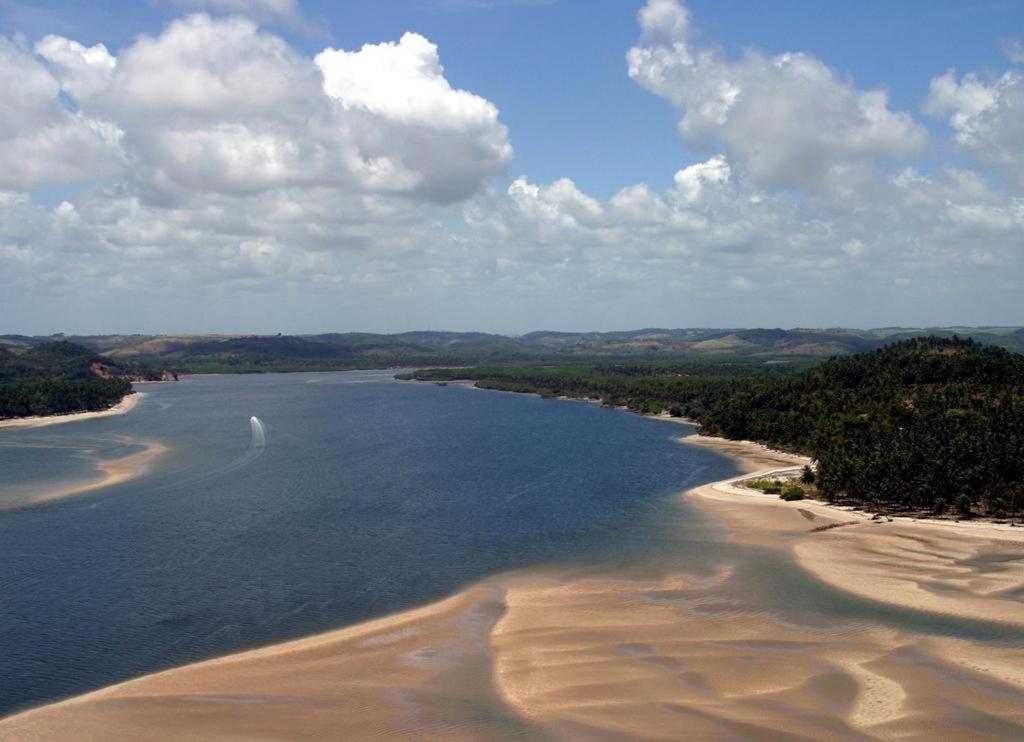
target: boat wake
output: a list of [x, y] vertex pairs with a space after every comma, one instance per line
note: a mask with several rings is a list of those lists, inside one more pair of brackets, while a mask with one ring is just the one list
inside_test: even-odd
[[250, 450], [257, 449], [261, 452], [266, 446], [266, 428], [260, 419], [255, 416], [251, 416], [250, 421], [252, 432], [252, 441], [250, 446]]
[[222, 470], [218, 474], [233, 472], [253, 462], [263, 454], [267, 446], [267, 434], [265, 424], [257, 417], [253, 415], [250, 419], [251, 433], [251, 439], [249, 447], [241, 456], [230, 463]]
[[197, 475], [175, 481], [169, 489], [178, 489], [195, 486], [236, 472], [257, 460], [266, 450], [268, 443], [267, 427], [257, 416], [251, 416], [250, 421], [251, 437], [249, 445], [242, 454], [222, 466], [213, 468]]

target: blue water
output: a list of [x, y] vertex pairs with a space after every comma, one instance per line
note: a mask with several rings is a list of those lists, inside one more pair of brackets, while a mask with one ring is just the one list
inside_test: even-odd
[[[0, 431], [0, 508], [23, 501], [26, 483], [51, 483], [79, 476], [96, 479], [91, 461], [141, 451], [140, 442], [158, 441], [169, 447], [147, 475], [121, 485], [39, 506], [0, 512], [0, 714], [187, 662], [334, 628], [436, 599], [496, 572], [530, 565], [640, 556], [656, 542], [636, 535], [653, 511], [683, 487], [731, 475], [732, 465], [721, 457], [675, 442], [687, 429], [593, 406], [461, 388], [394, 382], [386, 372], [192, 377], [176, 384], [144, 386], [145, 396], [130, 415], [20, 431]], [[250, 416], [258, 416], [266, 427], [266, 447], [254, 447]]]
[[[887, 625], [907, 631], [1024, 645], [1024, 633], [1014, 629], [880, 605], [824, 586], [794, 564], [787, 551], [731, 542], [717, 524], [676, 494], [679, 490], [736, 474], [730, 461], [702, 448], [677, 443], [687, 428], [591, 405], [463, 388], [395, 382], [387, 372], [192, 377], [176, 384], [144, 386], [145, 395], [130, 415], [29, 430], [0, 431], [0, 715], [166, 668], [347, 625], [447, 596], [468, 584], [506, 570], [541, 565], [643, 576], [679, 572], [700, 577], [729, 572], [729, 579], [689, 609], [715, 616], [754, 610], [813, 632]], [[137, 453], [152, 441], [167, 446], [148, 473], [124, 484], [42, 505], [23, 507], [32, 496], [75, 480], [96, 480], [95, 461]], [[252, 415], [260, 419], [266, 439], [254, 434]]]

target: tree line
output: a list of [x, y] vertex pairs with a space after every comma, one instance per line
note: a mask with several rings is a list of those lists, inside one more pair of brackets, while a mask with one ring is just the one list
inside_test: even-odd
[[98, 355], [87, 348], [65, 341], [44, 344], [21, 352], [0, 349], [0, 418], [52, 415], [83, 411], [95, 411], [109, 408], [131, 392], [131, 380], [140, 378], [159, 379], [160, 373], [136, 363], [115, 361]]
[[425, 379], [468, 378], [485, 388], [592, 399], [646, 413], [668, 412], [698, 421], [702, 433], [736, 439], [748, 439], [812, 456], [817, 462], [817, 483], [822, 494], [831, 501], [849, 501], [879, 509], [1012, 515], [1024, 499], [1024, 356], [955, 336], [915, 338], [866, 353], [834, 359], [812, 366], [694, 363], [660, 367], [499, 367], [421, 371], [414, 376]]

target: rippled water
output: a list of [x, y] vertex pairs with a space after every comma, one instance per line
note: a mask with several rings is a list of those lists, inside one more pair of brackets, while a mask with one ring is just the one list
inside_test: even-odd
[[[1024, 643], [1018, 630], [879, 605], [824, 586], [795, 565], [787, 552], [730, 542], [716, 523], [675, 495], [680, 489], [734, 475], [732, 462], [701, 447], [681, 446], [676, 440], [689, 429], [595, 406], [463, 388], [394, 382], [389, 372], [193, 377], [176, 384], [144, 386], [145, 395], [131, 415], [0, 434], [0, 714], [165, 668], [351, 624], [446, 596], [467, 584], [509, 569], [540, 565], [642, 576], [672, 571], [705, 578], [728, 571], [728, 582], [691, 607], [710, 618], [737, 612], [763, 612], [791, 625], [845, 631], [879, 623], [914, 632]], [[146, 475], [121, 485], [38, 506], [11, 509], [35, 495], [74, 480], [98, 478], [95, 461], [137, 453], [149, 441], [167, 446]]]
[[[0, 508], [75, 478], [96, 479], [95, 459], [129, 455], [147, 440], [168, 445], [147, 475], [117, 486], [44, 505], [0, 512], [0, 713], [84, 691], [166, 667], [349, 624], [435, 599], [495, 572], [529, 565], [614, 558], [628, 563], [653, 545], [652, 539], [635, 536], [656, 509], [682, 487], [731, 475], [733, 466], [722, 457], [675, 442], [686, 429], [588, 405], [467, 389], [395, 382], [387, 372], [193, 377], [177, 384], [144, 386], [145, 396], [130, 415], [0, 434]], [[265, 429], [265, 444], [254, 450], [254, 415]]]

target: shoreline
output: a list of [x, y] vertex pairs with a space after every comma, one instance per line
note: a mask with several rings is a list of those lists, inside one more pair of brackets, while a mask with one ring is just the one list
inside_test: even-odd
[[[702, 445], [732, 458], [736, 464], [750, 467], [744, 476], [730, 479], [730, 483], [739, 479], [755, 478], [748, 475], [772, 476], [782, 474], [793, 474], [786, 469], [813, 464], [813, 459], [805, 455], [772, 448], [766, 444], [749, 440], [736, 440], [700, 434], [700, 421], [682, 416], [673, 416], [666, 412], [654, 414], [637, 411], [623, 405], [606, 405], [599, 399], [566, 396], [546, 397], [537, 392], [510, 391], [476, 386], [473, 380], [436, 381], [411, 379], [407, 383], [431, 384], [439, 386], [463, 387], [483, 391], [529, 396], [537, 398], [596, 405], [604, 409], [625, 412], [646, 419], [687, 426], [694, 429], [694, 435], [681, 437], [680, 441], [692, 445]], [[953, 519], [929, 516], [923, 513], [913, 516], [884, 513], [880, 515], [892, 521], [912, 523], [954, 526], [960, 529], [984, 531], [1024, 530], [1024, 515], [1019, 526], [994, 522], [988, 519]], [[839, 512], [856, 513], [871, 518], [876, 515], [855, 507], [833, 506], [818, 500], [806, 499], [802, 503], [815, 503]], [[775, 470], [759, 471], [758, 453], [774, 461], [792, 464]], [[733, 487], [733, 494], [761, 496], [757, 493]]]
[[28, 504], [35, 505], [112, 487], [135, 478], [145, 473], [153, 459], [168, 450], [166, 445], [153, 441], [137, 441], [146, 448], [138, 453], [119, 458], [100, 461], [96, 463], [96, 467], [104, 476], [96, 481], [72, 485], [37, 496]]
[[[871, 622], [855, 630], [799, 627], [769, 613], [738, 606], [729, 586], [732, 568], [725, 565], [719, 574], [699, 579], [680, 573], [644, 580], [613, 573], [583, 576], [568, 570], [536, 568], [492, 577], [438, 601], [356, 625], [151, 674], [0, 719], [0, 739], [62, 739], [72, 730], [81, 739], [410, 736], [449, 739], [495, 737], [491, 721], [527, 734], [567, 738], [794, 735], [816, 738], [843, 738], [991, 734], [1024, 728], [1024, 648], [910, 632]], [[810, 500], [791, 502], [735, 486], [736, 480], [799, 468], [805, 459], [756, 444], [692, 435], [679, 440], [729, 456], [745, 473], [679, 493], [726, 526], [731, 540], [789, 550], [800, 568], [844, 592], [929, 613], [993, 620], [1024, 627], [1024, 605], [1010, 598], [1024, 585], [1024, 532], [1007, 528], [1010, 543], [993, 551], [991, 534], [963, 530], [963, 524], [935, 522], [875, 522], [868, 515]], [[1019, 559], [1008, 567], [999, 550], [1019, 549]]]
[[0, 503], [0, 512], [31, 507], [58, 500], [109, 488], [131, 480], [145, 473], [155, 458], [168, 450], [167, 445], [154, 441], [123, 438], [124, 442], [144, 446], [142, 451], [118, 458], [95, 461], [94, 466], [100, 475], [99, 479], [67, 484], [32, 496], [26, 499], [9, 503]]
[[1024, 529], [1003, 524], [955, 522], [905, 517], [876, 520], [866, 512], [806, 499], [792, 502], [737, 486], [740, 480], [795, 472], [802, 462], [787, 466], [785, 459], [794, 457], [752, 443], [706, 438], [700, 440], [682, 439], [690, 443], [727, 451], [749, 470], [742, 475], [692, 489], [685, 495], [728, 526], [735, 540], [785, 547], [792, 553], [800, 567], [828, 585], [869, 600], [903, 608], [1024, 628], [1024, 604], [1013, 597], [1024, 591]]
[[[781, 507], [806, 508], [810, 507], [836, 517], [844, 516], [872, 521], [877, 516], [889, 523], [951, 529], [956, 533], [999, 534], [1012, 540], [1024, 542], [1024, 527], [985, 519], [957, 519], [894, 514], [874, 513], [856, 507], [836, 505], [810, 498], [788, 503], [775, 496], [736, 486], [745, 480], [776, 476], [791, 476], [798, 473], [803, 466], [811, 464], [814, 460], [805, 456], [777, 450], [755, 441], [725, 439], [714, 436], [695, 435], [681, 438], [686, 444], [707, 447], [729, 456], [741, 466], [747, 467], [743, 475], [705, 485], [719, 492], [724, 492], [736, 497], [750, 497], [755, 501], [775, 504]], [[779, 464], [774, 468], [764, 468], [763, 461]]]
[[114, 416], [126, 414], [134, 408], [144, 393], [133, 391], [126, 395], [120, 402], [105, 410], [82, 412], [45, 416], [33, 416], [0, 420], [0, 430], [9, 429], [31, 429], [53, 425]]

